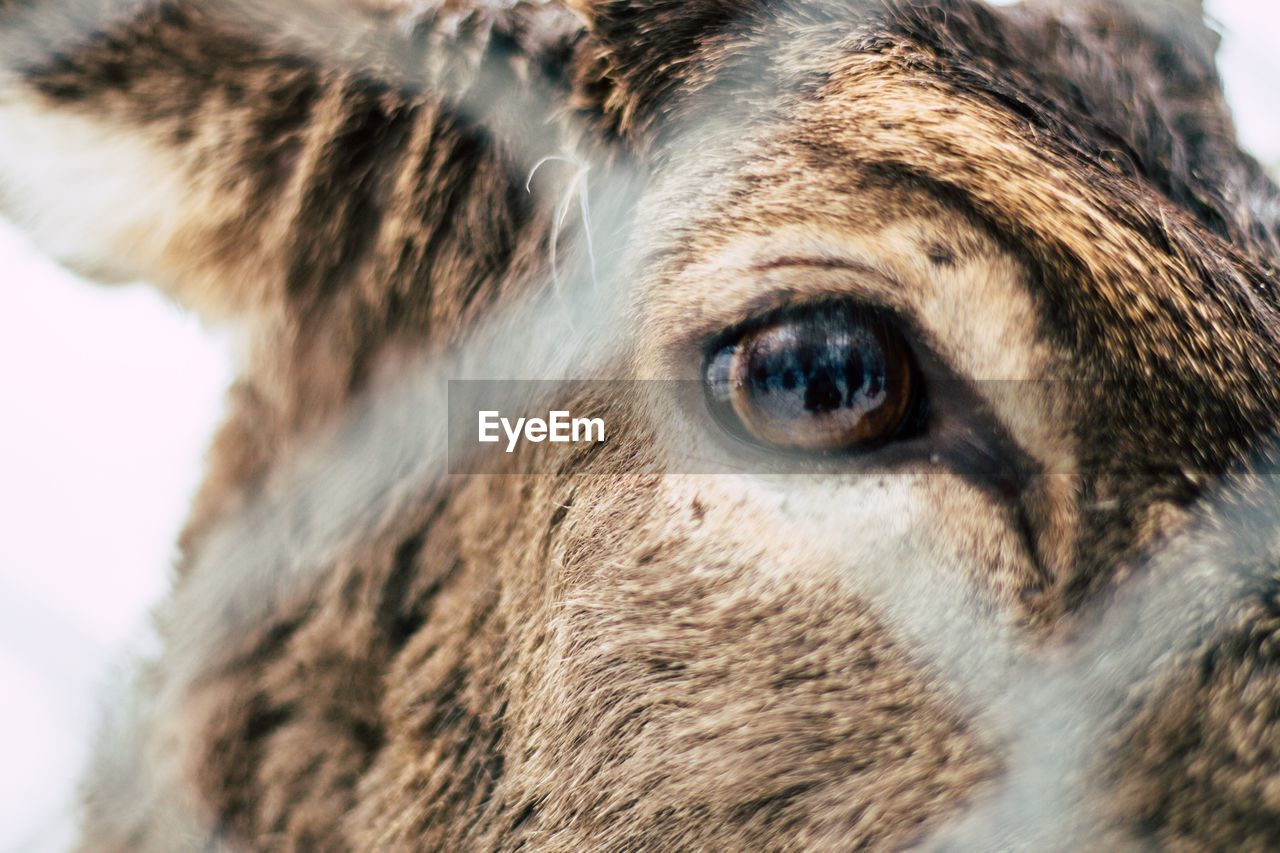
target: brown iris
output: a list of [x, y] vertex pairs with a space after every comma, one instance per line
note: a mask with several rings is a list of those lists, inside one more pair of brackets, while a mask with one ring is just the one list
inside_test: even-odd
[[711, 353], [703, 376], [709, 402], [719, 421], [739, 436], [768, 447], [803, 452], [836, 452], [870, 448], [898, 437], [911, 418], [916, 390], [915, 368], [906, 341], [884, 317], [855, 305], [836, 303], [790, 309], [740, 333]]

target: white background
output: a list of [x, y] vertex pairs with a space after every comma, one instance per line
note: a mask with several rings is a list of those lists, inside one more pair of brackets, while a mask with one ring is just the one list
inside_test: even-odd
[[[100, 705], [111, 700], [112, 667], [150, 641], [145, 614], [164, 592], [174, 541], [201, 473], [202, 454], [221, 412], [221, 397], [231, 377], [228, 342], [142, 285], [106, 288], [82, 282], [37, 254], [22, 235], [0, 221], [0, 558], [0, 851], [62, 851], [71, 840], [70, 803]], [[1280, 5], [1269, 0], [1217, 0], [1208, 7], [1227, 35], [1220, 60], [1244, 143], [1267, 164], [1280, 165]]]

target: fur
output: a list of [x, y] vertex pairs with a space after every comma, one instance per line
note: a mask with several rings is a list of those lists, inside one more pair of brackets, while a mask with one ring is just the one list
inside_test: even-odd
[[[298, 13], [176, 1], [64, 12], [51, 2], [0, 3], [0, 205], [65, 262], [103, 275], [148, 277], [204, 317], [242, 330], [245, 364], [185, 534], [172, 599], [158, 614], [167, 649], [146, 666], [86, 785], [85, 849], [772, 849], [935, 846], [1274, 848], [1280, 841], [1274, 553], [1269, 504], [1270, 440], [1280, 413], [1277, 190], [1237, 144], [1199, 14], [1192, 6], [1036, 3], [686, 0], [314, 4]], [[512, 458], [499, 476], [449, 475], [438, 421], [442, 381], [503, 348], [495, 375], [529, 376], [544, 355], [578, 377], [695, 380], [705, 342], [769, 306], [832, 294], [878, 305], [904, 320], [938, 376], [964, 393], [937, 444], [806, 476], [680, 474], [677, 454], [718, 452], [699, 413], [622, 384], [592, 400], [621, 431], [598, 452]], [[1202, 570], [1208, 578], [1244, 578], [1198, 610], [1132, 608]], [[565, 184], [587, 174], [593, 221], [562, 224]], [[999, 469], [968, 464], [977, 434], [993, 436]], [[1133, 642], [1116, 626], [1134, 612], [1158, 644]], [[602, 284], [582, 273], [587, 232], [598, 250]], [[1111, 679], [1088, 680], [1099, 659], [1118, 660]]]

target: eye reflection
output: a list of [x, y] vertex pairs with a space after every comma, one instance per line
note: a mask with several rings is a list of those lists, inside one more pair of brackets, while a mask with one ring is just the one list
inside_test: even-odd
[[718, 420], [735, 435], [765, 446], [795, 451], [836, 452], [868, 448], [896, 438], [910, 418], [917, 383], [909, 350], [901, 335], [883, 317], [859, 306], [839, 303], [796, 308], [739, 334], [709, 355], [704, 375], [707, 397]]

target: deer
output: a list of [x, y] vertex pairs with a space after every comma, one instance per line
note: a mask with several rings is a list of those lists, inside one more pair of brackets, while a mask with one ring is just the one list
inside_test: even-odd
[[[237, 341], [238, 369], [155, 625], [162, 642], [109, 705], [84, 787], [80, 842], [84, 850], [1273, 849], [1280, 843], [1280, 598], [1273, 437], [1280, 419], [1280, 192], [1239, 143], [1214, 62], [1218, 39], [1194, 0], [1032, 0], [998, 7], [975, 0], [289, 0], [3, 0], [0, 4], [0, 210], [61, 264], [103, 283], [143, 280]], [[475, 418], [556, 413], [599, 419], [602, 441], [482, 444]]]

